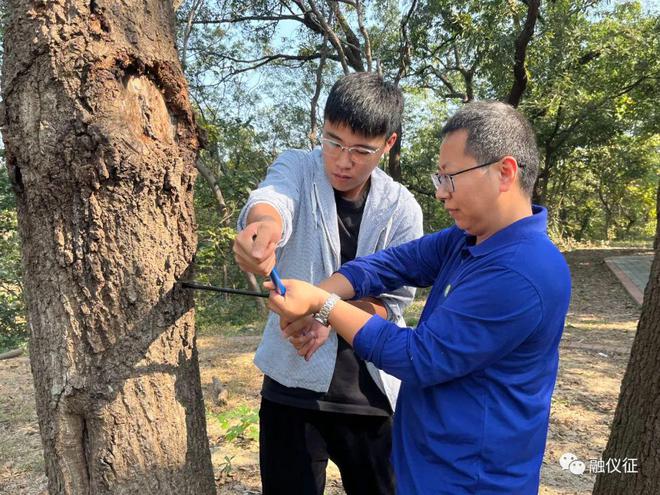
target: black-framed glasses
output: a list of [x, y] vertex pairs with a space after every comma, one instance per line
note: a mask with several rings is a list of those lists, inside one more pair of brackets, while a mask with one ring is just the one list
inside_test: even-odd
[[357, 163], [367, 161], [381, 150], [385, 146], [383, 145], [376, 149], [367, 148], [363, 146], [349, 146], [351, 147], [344, 146], [340, 143], [330, 138], [325, 137], [321, 137], [321, 145], [324, 152], [329, 156], [339, 156], [342, 151], [347, 151], [352, 160]]
[[[451, 174], [441, 174], [437, 172], [430, 175], [436, 190], [443, 188], [447, 192], [452, 193], [456, 191], [453, 178], [458, 175], [474, 170], [492, 165], [500, 161], [503, 158], [498, 158], [498, 159], [462, 170]], [[519, 165], [519, 168], [523, 168], [523, 165]]]

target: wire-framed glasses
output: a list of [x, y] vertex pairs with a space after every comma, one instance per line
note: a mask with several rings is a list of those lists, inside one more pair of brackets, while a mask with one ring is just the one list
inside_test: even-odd
[[[501, 160], [501, 157], [496, 160], [471, 167], [451, 174], [441, 174], [438, 172], [430, 174], [435, 190], [442, 188], [447, 192], [452, 193], [456, 191], [453, 177], [474, 170], [492, 165]], [[521, 168], [524, 166], [520, 165], [518, 166]]]
[[351, 147], [344, 146], [340, 143], [330, 138], [325, 137], [321, 137], [321, 144], [323, 150], [328, 156], [333, 157], [339, 156], [343, 151], [347, 151], [352, 160], [356, 163], [366, 162], [381, 150], [384, 145], [376, 149], [367, 148], [363, 146], [349, 146]]

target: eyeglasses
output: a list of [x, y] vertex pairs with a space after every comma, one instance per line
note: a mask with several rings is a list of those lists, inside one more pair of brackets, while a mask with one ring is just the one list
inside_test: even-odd
[[342, 151], [347, 151], [353, 162], [358, 163], [362, 163], [366, 162], [383, 148], [384, 145], [376, 149], [372, 149], [361, 146], [353, 146], [347, 147], [332, 139], [326, 137], [322, 137], [321, 140], [323, 150], [328, 156], [333, 157], [339, 156]]
[[[503, 159], [499, 158], [496, 160], [492, 161], [472, 167], [450, 174], [445, 174], [435, 173], [431, 174], [431, 178], [436, 190], [436, 191], [442, 187], [446, 192], [452, 193], [456, 191], [453, 177], [474, 170], [492, 165]], [[518, 166], [521, 168], [524, 166], [520, 165]]]

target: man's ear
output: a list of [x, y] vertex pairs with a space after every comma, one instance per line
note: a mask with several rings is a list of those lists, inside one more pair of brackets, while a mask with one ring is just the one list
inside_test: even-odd
[[511, 156], [505, 156], [500, 161], [499, 167], [500, 183], [500, 192], [505, 192], [511, 190], [516, 181], [516, 177], [520, 172], [517, 160]]
[[384, 147], [384, 153], [388, 153], [389, 151], [395, 143], [398, 137], [397, 133], [395, 131], [387, 140]]

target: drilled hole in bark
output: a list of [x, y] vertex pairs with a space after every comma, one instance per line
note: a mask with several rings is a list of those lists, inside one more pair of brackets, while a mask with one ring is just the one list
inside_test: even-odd
[[140, 77], [145, 74], [145, 65], [142, 61], [134, 59], [129, 60], [121, 59], [116, 59], [116, 67], [121, 69], [123, 72], [121, 76], [122, 83], [126, 89], [130, 81], [134, 78]]

